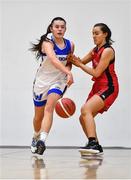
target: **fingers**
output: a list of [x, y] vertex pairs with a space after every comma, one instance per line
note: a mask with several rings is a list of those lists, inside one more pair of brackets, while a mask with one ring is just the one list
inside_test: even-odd
[[73, 58], [73, 54], [71, 53], [67, 55], [67, 61], [71, 61]]
[[70, 81], [67, 82], [67, 87], [69, 87], [75, 82]]
[[73, 83], [67, 83], [67, 87], [70, 87], [72, 84]]
[[67, 75], [67, 84], [68, 88], [71, 84], [75, 83], [74, 82], [72, 74], [68, 74], [70, 75]]
[[80, 66], [80, 63], [82, 63], [80, 58], [75, 56], [74, 54], [70, 53], [69, 55], [68, 53], [67, 60], [67, 61], [78, 67]]

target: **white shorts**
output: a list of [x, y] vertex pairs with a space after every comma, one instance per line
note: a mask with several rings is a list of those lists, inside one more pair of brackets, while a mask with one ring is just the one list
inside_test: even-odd
[[67, 84], [65, 82], [61, 81], [60, 83], [60, 81], [53, 84], [49, 85], [46, 85], [42, 87], [36, 87], [34, 84], [33, 89], [33, 97], [34, 105], [37, 106], [44, 106], [46, 104], [48, 95], [52, 93], [55, 93], [60, 95], [61, 96], [63, 95], [67, 88]]

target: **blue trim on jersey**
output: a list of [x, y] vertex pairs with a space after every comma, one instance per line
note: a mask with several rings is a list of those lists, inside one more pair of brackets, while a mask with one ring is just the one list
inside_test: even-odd
[[54, 50], [57, 56], [58, 55], [69, 55], [67, 54], [71, 53], [71, 44], [69, 40], [64, 38], [65, 46], [66, 47], [62, 49], [57, 46], [53, 39], [50, 40], [53, 42], [54, 46]]
[[[51, 40], [54, 45], [54, 48], [53, 48], [55, 52], [55, 54], [59, 57], [57, 58], [61, 61], [66, 61], [66, 57], [70, 52], [71, 54], [71, 42], [67, 39], [64, 38], [65, 47], [62, 49], [57, 46], [53, 39], [53, 38], [52, 36]], [[45, 54], [47, 53], [41, 53], [42, 62], [44, 59], [44, 57], [48, 56]]]
[[48, 91], [48, 95], [52, 93], [55, 93], [61, 95], [64, 93], [60, 90], [58, 89], [53, 88], [55, 89], [51, 89]]
[[45, 105], [47, 101], [48, 100], [41, 101], [37, 101], [33, 99], [34, 103], [35, 106], [40, 107]]

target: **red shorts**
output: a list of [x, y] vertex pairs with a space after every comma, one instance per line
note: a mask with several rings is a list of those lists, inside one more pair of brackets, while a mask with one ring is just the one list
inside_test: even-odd
[[102, 108], [99, 112], [99, 113], [103, 113], [103, 112], [108, 110], [109, 108], [113, 103], [117, 97], [118, 96], [119, 88], [118, 84], [117, 84], [114, 86], [109, 86], [104, 83], [95, 82], [93, 85], [91, 92], [90, 92], [86, 101], [87, 102], [92, 96], [96, 94], [100, 96], [104, 102], [105, 104], [104, 108]]

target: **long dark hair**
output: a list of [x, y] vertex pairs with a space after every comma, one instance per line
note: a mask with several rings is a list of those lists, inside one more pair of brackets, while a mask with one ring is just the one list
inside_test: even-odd
[[41, 53], [41, 48], [43, 41], [47, 41], [51, 40], [47, 37], [50, 32], [51, 34], [51, 28], [55, 20], [56, 21], [57, 20], [64, 21], [65, 25], [66, 23], [66, 21], [61, 17], [55, 17], [51, 22], [49, 25], [45, 34], [41, 36], [39, 40], [38, 39], [38, 43], [34, 44], [35, 43], [32, 43], [32, 47], [30, 49], [31, 51], [36, 52], [36, 58], [39, 59], [39, 56], [40, 58], [42, 51]]
[[106, 42], [110, 45], [112, 45], [113, 41], [114, 42], [111, 38], [112, 33], [110, 29], [106, 24], [102, 23], [98, 23], [94, 25], [94, 27], [99, 26], [101, 30], [103, 33], [107, 33]]

